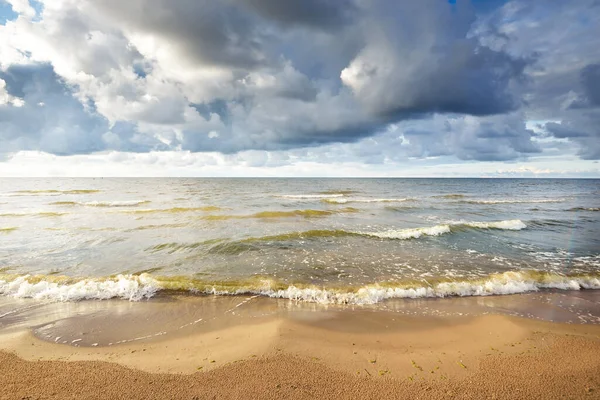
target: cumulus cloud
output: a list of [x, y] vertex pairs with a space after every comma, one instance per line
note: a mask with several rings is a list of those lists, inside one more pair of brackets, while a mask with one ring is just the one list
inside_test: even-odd
[[[234, 157], [241, 152], [247, 155], [237, 161], [248, 166], [272, 166], [290, 161], [279, 152], [308, 159], [343, 160], [377, 164], [411, 158], [452, 157], [467, 161], [505, 161], [523, 159], [545, 150], [536, 140], [538, 133], [526, 128], [526, 119], [558, 120], [545, 125], [544, 135], [577, 143], [582, 158], [599, 158], [598, 122], [600, 61], [590, 29], [597, 30], [599, 13], [588, 13], [596, 4], [591, 0], [581, 0], [565, 4], [515, 0], [482, 9], [466, 0], [452, 4], [440, 0], [410, 1], [358, 0], [227, 0], [219, 2], [204, 0], [42, 0], [37, 8], [28, 0], [10, 0], [10, 4], [19, 17], [0, 26], [0, 153], [36, 150], [62, 155], [114, 150], [127, 152], [172, 151], [210, 152]], [[574, 26], [562, 16], [578, 17], [587, 17]]]

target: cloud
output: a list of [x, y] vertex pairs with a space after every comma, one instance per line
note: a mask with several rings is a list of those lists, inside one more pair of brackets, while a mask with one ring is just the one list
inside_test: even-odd
[[10, 1], [19, 18], [0, 27], [0, 147], [4, 153], [31, 149], [63, 155], [115, 150], [128, 152], [185, 151], [235, 156], [245, 152], [244, 164], [269, 168], [289, 160], [282, 155], [273, 158], [275, 153], [334, 163], [341, 160], [376, 165], [416, 158], [449, 157], [464, 161], [520, 161], [546, 150], [526, 126], [527, 119], [561, 121], [546, 124], [544, 134], [579, 145], [581, 158], [597, 158], [600, 153], [597, 134], [600, 62], [594, 39], [600, 13], [588, 12], [595, 6], [592, 0], [582, 0], [568, 4], [518, 0], [494, 3], [483, 11], [466, 0], [451, 4], [442, 1], [326, 0], [227, 0], [220, 2], [204, 0], [44, 0], [41, 14], [26, 1]]
[[[0, 72], [0, 78], [5, 84], [6, 93], [14, 99], [11, 103], [0, 104], [0, 140], [3, 152], [23, 150], [40, 150], [56, 154], [86, 153], [103, 149], [101, 136], [109, 127], [104, 119], [86, 114], [81, 103], [71, 95], [64, 84], [49, 65], [13, 65], [5, 71]], [[19, 125], [13, 122], [19, 120]]]
[[[158, 147], [159, 142], [150, 138], [140, 139], [133, 128], [119, 132], [118, 127], [113, 127], [111, 132], [107, 119], [95, 113], [88, 112], [78, 99], [74, 97], [67, 85], [54, 71], [53, 67], [47, 64], [35, 64], [19, 65], [15, 64], [4, 71], [0, 71], [0, 87], [4, 86], [4, 97], [11, 100], [0, 104], [0, 142], [4, 153], [22, 150], [39, 150], [60, 155], [81, 154], [105, 150], [109, 148], [131, 151], [147, 151]], [[114, 139], [108, 140], [110, 134]], [[19, 125], [13, 122], [19, 120]]]
[[528, 118], [536, 120], [553, 120], [544, 124], [546, 134], [558, 139], [566, 139], [577, 147], [579, 156], [584, 159], [596, 159], [600, 158], [600, 86], [600, 49], [597, 45], [597, 38], [600, 33], [600, 3], [595, 0], [580, 0], [572, 2], [555, 2], [514, 0], [494, 11], [489, 18], [478, 26], [480, 36], [493, 46], [500, 47], [512, 54], [521, 56], [535, 52], [535, 62], [527, 72], [528, 83], [523, 94]]
[[572, 100], [566, 106], [561, 109], [562, 119], [560, 123], [552, 122], [546, 123], [545, 127], [548, 133], [557, 138], [567, 138], [578, 144], [580, 148], [579, 153], [583, 159], [600, 159], [600, 64], [590, 64], [581, 69], [580, 76], [581, 85], [578, 87], [574, 87], [571, 93]]
[[356, 16], [357, 8], [353, 1], [349, 0], [290, 0], [286, 1], [272, 0], [241, 0], [240, 2], [248, 5], [256, 12], [264, 17], [277, 22], [284, 27], [296, 26], [329, 30], [335, 29], [352, 22]]
[[581, 84], [583, 93], [582, 98], [574, 101], [570, 106], [572, 108], [600, 107], [600, 64], [589, 64], [581, 70]]
[[449, 118], [437, 115], [429, 121], [428, 125], [415, 124], [404, 129], [404, 136], [411, 143], [412, 155], [418, 157], [431, 156], [454, 155], [462, 160], [493, 161], [504, 161], [524, 158], [529, 154], [542, 152], [539, 146], [531, 140], [535, 133], [527, 128], [521, 115], [516, 113], [506, 116], [477, 117], [469, 116]]
[[475, 19], [475, 14], [461, 7], [458, 12], [450, 7], [441, 7], [437, 0], [416, 2], [396, 2], [392, 3], [373, 1], [373, 8], [363, 25], [368, 41], [367, 45], [341, 74], [342, 82], [351, 88], [360, 102], [374, 114], [392, 119], [435, 112], [459, 113], [473, 115], [488, 115], [508, 112], [517, 109], [521, 103], [511, 88], [523, 77], [523, 72], [528, 63], [527, 59], [512, 56], [500, 50], [495, 50], [480, 44], [476, 37], [470, 37], [469, 32]]

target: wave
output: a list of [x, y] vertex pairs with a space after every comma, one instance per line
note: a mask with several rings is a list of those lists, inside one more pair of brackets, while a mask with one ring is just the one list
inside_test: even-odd
[[215, 206], [203, 206], [201, 207], [176, 207], [164, 209], [142, 209], [136, 210], [126, 211], [127, 213], [140, 214], [154, 214], [158, 213], [175, 214], [182, 213], [205, 212], [214, 212], [223, 210], [223, 208]]
[[53, 195], [62, 194], [71, 194], [75, 195], [84, 194], [88, 194], [99, 193], [101, 190], [91, 189], [80, 189], [78, 190], [23, 190], [12, 192], [18, 195], [34, 195], [55, 194]]
[[403, 202], [414, 201], [414, 199], [406, 198], [378, 198], [374, 199], [362, 198], [328, 198], [321, 201], [334, 204], [359, 203], [384, 203]]
[[[205, 215], [198, 218], [207, 221], [224, 221], [232, 219], [255, 219], [286, 218], [300, 217], [307, 218], [312, 218], [323, 217], [331, 215], [349, 213], [358, 213], [360, 210], [351, 207], [347, 207], [339, 210], [302, 210], [280, 211], [264, 211], [247, 215], [223, 214]], [[200, 211], [208, 212], [209, 211], [218, 211], [222, 208], [209, 206], [211, 207], [181, 208], [173, 208], [166, 210], [142, 210], [130, 211], [131, 213], [138, 214], [156, 213], [157, 212], [176, 213]]]
[[243, 239], [247, 242], [266, 241], [284, 241], [288, 240], [330, 237], [358, 236], [375, 237], [386, 239], [396, 239], [400, 240], [415, 239], [425, 236], [436, 236], [466, 229], [477, 229], [520, 230], [524, 229], [528, 226], [520, 220], [505, 220], [507, 221], [483, 222], [468, 222], [460, 221], [428, 227], [423, 227], [399, 229], [392, 229], [381, 231], [350, 231], [338, 229], [339, 230], [314, 230], [299, 232], [294, 232], [277, 235]]
[[146, 200], [133, 200], [131, 201], [102, 201], [80, 202], [73, 202], [69, 201], [55, 202], [51, 203], [51, 205], [64, 206], [76, 206], [101, 207], [130, 207], [150, 203], [150, 201]]
[[434, 198], [453, 199], [459, 199], [469, 197], [463, 194], [444, 194], [446, 195], [441, 195], [431, 196]]
[[456, 226], [464, 226], [474, 228], [489, 229], [512, 230], [521, 230], [527, 228], [527, 225], [520, 220], [503, 220], [505, 221], [485, 222], [463, 222], [461, 221], [453, 223]]
[[185, 223], [174, 223], [172, 224], [150, 225], [145, 225], [134, 228], [127, 230], [128, 232], [132, 232], [146, 230], [162, 229], [183, 228], [188, 227], [189, 225]]
[[299, 283], [290, 285], [270, 279], [262, 278], [249, 279], [244, 281], [204, 281], [182, 277], [154, 277], [145, 273], [138, 275], [122, 275], [106, 278], [74, 278], [47, 276], [14, 276], [0, 277], [0, 294], [20, 298], [28, 298], [59, 301], [100, 300], [119, 298], [131, 301], [138, 301], [151, 298], [160, 292], [178, 294], [183, 293], [205, 295], [246, 295], [250, 294], [268, 297], [327, 304], [375, 304], [386, 300], [408, 298], [432, 298], [499, 295], [513, 294], [537, 291], [544, 289], [573, 290], [590, 289], [600, 289], [600, 273], [566, 275], [534, 270], [519, 270], [495, 274], [480, 278], [462, 279], [440, 278], [436, 280], [417, 282], [412, 281], [388, 283], [375, 283], [358, 288], [338, 287], [323, 287]]
[[4, 234], [13, 232], [14, 231], [19, 229], [16, 227], [2, 227], [4, 228], [0, 228], [0, 234], [4, 233]]
[[473, 204], [507, 204], [542, 203], [559, 203], [567, 201], [567, 199], [500, 199], [496, 200], [464, 200], [459, 202]]
[[437, 236], [451, 232], [451, 228], [450, 225], [439, 225], [431, 227], [423, 228], [418, 228], [395, 230], [390, 230], [378, 232], [356, 232], [365, 236], [371, 236], [386, 239], [397, 239], [401, 240], [412, 239], [416, 239], [422, 236]]
[[134, 276], [120, 275], [114, 278], [82, 279], [61, 277], [43, 276], [19, 276], [14, 278], [0, 279], [0, 294], [20, 298], [30, 298], [43, 300], [72, 301], [91, 299], [106, 300], [104, 299], [119, 298], [134, 301], [152, 297], [160, 290], [160, 286], [156, 284], [156, 280], [146, 275]]
[[291, 199], [316, 199], [331, 198], [335, 198], [344, 197], [344, 194], [340, 193], [331, 193], [329, 194], [311, 194], [289, 195], [279, 195], [278, 197], [286, 198]]
[[67, 213], [57, 212], [31, 212], [27, 213], [8, 213], [0, 214], [0, 217], [47, 217], [49, 218], [54, 217], [58, 217], [62, 216], [67, 215]]
[[[357, 209], [348, 207], [337, 210], [319, 210], [309, 209], [285, 211], [265, 211], [247, 215], [230, 215], [226, 214], [214, 215], [207, 215], [199, 217], [199, 219], [210, 221], [219, 221], [241, 219], [264, 219], [287, 218], [297, 217], [310, 218], [315, 218], [328, 216], [345, 213], [356, 213], [361, 211]], [[210, 211], [207, 207], [202, 211]]]
[[568, 211], [587, 211], [596, 212], [600, 211], [600, 208], [596, 207], [575, 207], [567, 210]]
[[170, 253], [200, 249], [204, 249], [208, 253], [228, 254], [232, 255], [256, 249], [253, 244], [257, 243], [290, 241], [342, 237], [360, 237], [399, 240], [417, 239], [424, 236], [437, 236], [466, 229], [480, 229], [519, 230], [527, 227], [521, 220], [510, 220], [508, 221], [486, 222], [458, 222], [451, 224], [438, 225], [430, 227], [425, 227], [402, 229], [397, 230], [371, 231], [327, 230], [328, 229], [292, 232], [269, 236], [253, 237], [235, 241], [228, 241], [224, 239], [213, 239], [205, 241], [189, 243], [182, 243], [174, 242], [158, 244], [147, 249], [152, 252], [166, 251]]
[[411, 205], [401, 205], [397, 206], [386, 206], [383, 208], [389, 211], [404, 212], [406, 212], [405, 211], [414, 209], [415, 207]]
[[326, 195], [349, 195], [359, 193], [358, 191], [354, 190], [327, 190], [319, 192], [319, 194]]
[[577, 221], [562, 220], [552, 219], [544, 219], [540, 220], [530, 221], [531, 226], [536, 227], [544, 228], [545, 227], [560, 227], [573, 228], [577, 226]]
[[371, 236], [387, 239], [396, 239], [400, 240], [413, 239], [417, 239], [423, 236], [438, 236], [466, 228], [485, 229], [512, 230], [522, 230], [528, 226], [520, 220], [505, 220], [507, 221], [485, 222], [467, 222], [461, 221], [438, 225], [431, 227], [425, 227], [396, 230], [390, 230], [378, 232], [356, 232], [362, 235]]

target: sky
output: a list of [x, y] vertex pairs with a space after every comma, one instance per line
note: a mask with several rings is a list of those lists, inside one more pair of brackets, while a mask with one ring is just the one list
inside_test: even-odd
[[0, 177], [53, 176], [237, 176], [526, 177], [600, 177], [600, 0], [219, 0], [0, 0]]

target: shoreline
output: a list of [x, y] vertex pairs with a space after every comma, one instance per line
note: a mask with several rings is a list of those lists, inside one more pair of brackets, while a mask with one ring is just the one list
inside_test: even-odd
[[[447, 312], [413, 315], [392, 310], [316, 306], [248, 297], [228, 298], [208, 298], [147, 303], [105, 302], [53, 304], [27, 310], [20, 321], [15, 315], [12, 326], [0, 329], [0, 399], [77, 397], [82, 398], [278, 398], [449, 398], [597, 398], [600, 394], [600, 325], [559, 323], [504, 315], [458, 315]], [[440, 309], [474, 307], [482, 301], [458, 299], [454, 302], [429, 302]], [[134, 340], [108, 345], [93, 345], [92, 340], [113, 340], [127, 334]], [[510, 303], [523, 303], [528, 297], [490, 299], [503, 307]], [[156, 334], [133, 337], [144, 332], [143, 320]]]

